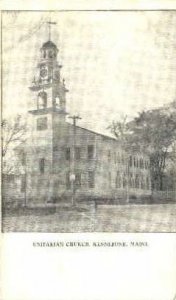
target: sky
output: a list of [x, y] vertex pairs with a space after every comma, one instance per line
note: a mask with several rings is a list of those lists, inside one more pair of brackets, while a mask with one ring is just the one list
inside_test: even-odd
[[66, 81], [66, 85], [69, 90], [67, 94], [67, 110], [71, 115], [77, 113], [83, 118], [78, 124], [105, 134], [108, 124], [113, 120], [119, 120], [122, 116], [127, 115], [131, 118], [137, 115], [140, 111], [164, 105], [176, 99], [176, 11], [143, 11], [85, 12], [27, 12], [4, 12], [2, 21], [3, 73], [3, 116], [10, 118], [18, 113], [25, 114], [33, 107], [34, 97], [29, 89], [35, 72], [42, 44], [48, 40], [48, 29], [46, 23], [49, 19], [58, 23], [52, 27], [52, 41], [59, 47], [58, 61], [62, 65], [61, 74]]

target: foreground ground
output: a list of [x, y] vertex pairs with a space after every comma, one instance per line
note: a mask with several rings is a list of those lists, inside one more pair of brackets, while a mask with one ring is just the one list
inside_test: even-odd
[[55, 211], [42, 210], [42, 211], [32, 209], [32, 213], [27, 210], [20, 212], [10, 212], [10, 210], [3, 215], [2, 220], [2, 228], [3, 232], [176, 232], [176, 204], [172, 204], [134, 205], [128, 205], [104, 206], [102, 205], [98, 206], [96, 210], [92, 208], [88, 210], [69, 209], [65, 208], [59, 208]]

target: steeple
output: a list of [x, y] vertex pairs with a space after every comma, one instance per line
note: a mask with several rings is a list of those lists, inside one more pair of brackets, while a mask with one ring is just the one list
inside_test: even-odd
[[50, 29], [51, 24], [56, 24], [55, 22], [47, 22], [49, 26], [49, 40], [43, 44], [40, 50], [40, 58], [37, 67], [37, 76], [35, 76], [30, 87], [29, 87], [32, 92], [35, 93], [35, 110], [29, 112], [34, 114], [38, 114], [42, 113], [42, 114], [53, 111], [62, 114], [66, 114], [66, 92], [68, 92], [65, 86], [65, 80], [61, 78], [60, 70], [62, 66], [58, 62], [57, 57], [59, 51], [55, 43], [51, 41], [51, 27]]

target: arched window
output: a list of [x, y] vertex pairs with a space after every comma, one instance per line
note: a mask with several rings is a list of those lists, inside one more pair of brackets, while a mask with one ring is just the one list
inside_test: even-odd
[[43, 91], [39, 93], [38, 96], [38, 109], [43, 109], [47, 107], [47, 93]]
[[46, 58], [46, 50], [44, 50], [43, 53], [43, 58]]

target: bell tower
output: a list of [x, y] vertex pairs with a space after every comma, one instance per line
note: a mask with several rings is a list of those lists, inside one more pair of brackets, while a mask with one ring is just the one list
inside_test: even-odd
[[29, 112], [35, 114], [47, 114], [53, 112], [57, 113], [62, 115], [62, 119], [65, 119], [66, 111], [66, 92], [68, 92], [65, 86], [65, 81], [61, 79], [60, 70], [62, 66], [58, 64], [57, 60], [58, 50], [57, 46], [50, 40], [43, 44], [40, 50], [40, 59], [37, 68], [37, 76], [35, 76], [29, 89], [35, 94], [34, 101], [35, 101], [34, 105], [35, 109]]

